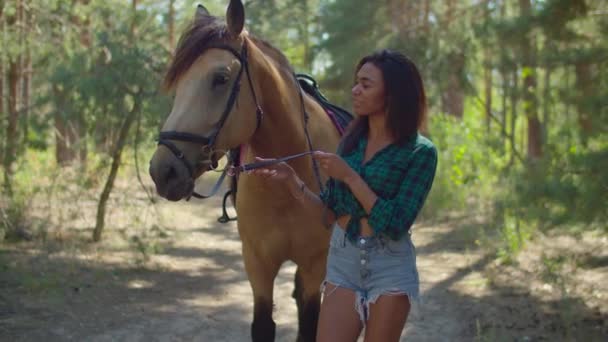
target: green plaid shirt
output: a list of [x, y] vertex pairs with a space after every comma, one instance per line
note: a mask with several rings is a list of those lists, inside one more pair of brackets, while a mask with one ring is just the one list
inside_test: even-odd
[[325, 205], [335, 213], [337, 217], [350, 214], [351, 218], [346, 228], [348, 238], [353, 242], [360, 234], [360, 219], [366, 217], [376, 235], [382, 234], [394, 240], [401, 238], [412, 226], [431, 188], [437, 165], [437, 152], [435, 147], [429, 139], [418, 134], [402, 145], [392, 144], [379, 151], [368, 161], [362, 165], [367, 143], [367, 137], [363, 137], [357, 146], [347, 155], [341, 155], [351, 168], [357, 172], [378, 197], [369, 215], [354, 196], [347, 185], [339, 181], [332, 179], [328, 180], [325, 189], [320, 196]]

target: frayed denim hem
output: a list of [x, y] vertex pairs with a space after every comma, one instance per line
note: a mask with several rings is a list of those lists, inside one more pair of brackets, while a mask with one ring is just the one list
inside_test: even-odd
[[[326, 280], [322, 282], [320, 290], [323, 298], [327, 297], [334, 293], [340, 287], [354, 291], [356, 296], [354, 307], [355, 311], [357, 312], [364, 327], [366, 326], [366, 323], [370, 316], [369, 306], [377, 301], [380, 296], [399, 296], [404, 295], [408, 297], [411, 306], [417, 306], [422, 304], [422, 298], [416, 293], [412, 293], [395, 288], [379, 291], [375, 291], [376, 293], [371, 296], [366, 296], [360, 291], [338, 284]], [[328, 283], [334, 285], [334, 288], [328, 293], [326, 293], [326, 288]]]

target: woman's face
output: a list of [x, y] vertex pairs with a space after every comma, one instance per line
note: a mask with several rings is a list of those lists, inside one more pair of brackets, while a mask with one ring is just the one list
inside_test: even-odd
[[371, 115], [381, 115], [385, 114], [386, 105], [384, 81], [381, 70], [373, 64], [368, 62], [363, 65], [356, 74], [356, 79], [355, 84], [352, 90], [353, 109], [354, 113], [360, 116]]

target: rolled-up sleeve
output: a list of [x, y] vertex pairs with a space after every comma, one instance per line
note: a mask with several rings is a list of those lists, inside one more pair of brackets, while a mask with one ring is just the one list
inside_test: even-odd
[[335, 186], [333, 178], [329, 178], [326, 182], [324, 189], [320, 192], [319, 196], [324, 205], [332, 210], [335, 205], [336, 200], [335, 199], [335, 191], [333, 191], [334, 186]]
[[403, 179], [398, 192], [393, 198], [389, 199], [378, 197], [372, 208], [368, 219], [369, 224], [376, 234], [382, 234], [386, 235], [392, 239], [398, 239], [411, 228], [431, 188], [435, 174], [437, 165], [437, 152], [434, 146], [423, 145], [415, 151], [410, 164], [404, 174]]

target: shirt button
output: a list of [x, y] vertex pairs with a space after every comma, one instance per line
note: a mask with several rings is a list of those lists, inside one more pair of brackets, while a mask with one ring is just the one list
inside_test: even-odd
[[365, 265], [366, 264], [366, 260], [364, 259], [362, 259], [361, 262], [362, 265]]
[[363, 239], [360, 239], [360, 242], [362, 245], [365, 244], [365, 239], [361, 238]]

